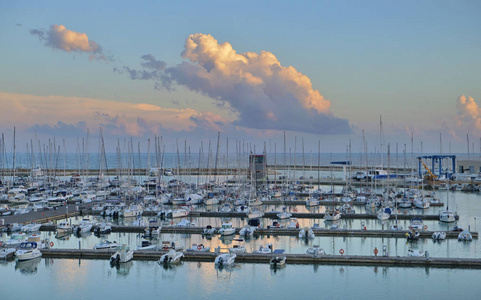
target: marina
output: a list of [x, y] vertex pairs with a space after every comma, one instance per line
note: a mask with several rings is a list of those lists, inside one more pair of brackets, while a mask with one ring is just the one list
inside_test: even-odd
[[[0, 201], [11, 210], [0, 217], [2, 230], [1, 241], [4, 246], [15, 230], [13, 224], [40, 224], [36, 234], [45, 244], [40, 257], [21, 262], [13, 256], [3, 261], [0, 267], [15, 277], [18, 269], [24, 277], [55, 270], [57, 265], [77, 263], [79, 269], [92, 273], [97, 267], [108, 271], [94, 276], [121, 276], [144, 281], [142, 273], [160, 273], [168, 277], [192, 268], [193, 273], [205, 270], [218, 281], [237, 275], [248, 278], [250, 273], [266, 269], [274, 276], [285, 276], [289, 273], [305, 272], [307, 268], [343, 274], [382, 270], [383, 274], [425, 271], [425, 274], [455, 270], [466, 275], [481, 268], [481, 255], [477, 249], [479, 241], [476, 218], [480, 211], [477, 192], [459, 190], [445, 191], [439, 188], [425, 192], [426, 197], [433, 200], [429, 208], [419, 209], [414, 204], [416, 196], [409, 195], [423, 192], [414, 185], [404, 187], [405, 183], [390, 184], [392, 191], [387, 194], [387, 182], [380, 181], [350, 186], [350, 179], [325, 180], [330, 185], [291, 179], [288, 183], [276, 184], [264, 182], [255, 190], [249, 185], [253, 181], [236, 175], [217, 177], [215, 183], [209, 184], [208, 176], [176, 175], [165, 176], [152, 168], [149, 175], [135, 175], [137, 184], [133, 184], [120, 193], [116, 192], [116, 176], [105, 177], [104, 182], [93, 176], [59, 176], [57, 190], [66, 190], [63, 202], [45, 201], [50, 207], [38, 207], [24, 213], [13, 213], [19, 206], [11, 205], [11, 196], [4, 196]], [[452, 223], [440, 222], [440, 212], [454, 206]], [[25, 199], [35, 199], [43, 196], [34, 189], [25, 192]], [[378, 213], [390, 206], [390, 212], [386, 219], [380, 219]], [[339, 219], [330, 221], [326, 214], [339, 214]], [[471, 241], [460, 240], [461, 232], [466, 236], [466, 231]], [[409, 206], [399, 206], [405, 199], [409, 199]], [[338, 171], [335, 176], [344, 177], [344, 171]], [[191, 298], [195, 293], [187, 291], [185, 295]], [[217, 204], [205, 204], [216, 198]], [[191, 273], [183, 275], [183, 279], [191, 278]], [[328, 169], [322, 176], [332, 175]], [[314, 177], [317, 171], [305, 175]], [[303, 230], [311, 233], [300, 236]], [[30, 178], [23, 183], [29, 186]], [[91, 182], [87, 188], [84, 182]]]

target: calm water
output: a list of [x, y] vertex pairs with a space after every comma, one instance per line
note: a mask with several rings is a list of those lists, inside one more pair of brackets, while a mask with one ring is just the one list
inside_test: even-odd
[[282, 269], [274, 271], [266, 264], [238, 264], [232, 268], [219, 270], [211, 263], [183, 262], [181, 265], [166, 269], [155, 262], [133, 261], [119, 268], [109, 266], [109, 262], [104, 260], [42, 259], [24, 264], [12, 262], [0, 264], [0, 271], [2, 275], [1, 294], [3, 299], [92, 299], [125, 299], [132, 297], [147, 299], [263, 299], [287, 299], [292, 296], [298, 299], [351, 299], [356, 298], [371, 299], [418, 299], [423, 296], [433, 299], [448, 299], [462, 295], [463, 299], [478, 299], [481, 288], [479, 284], [479, 270], [472, 270], [409, 268], [394, 268], [315, 265], [287, 265]]
[[[0, 262], [0, 298], [5, 299], [39, 298], [44, 299], [88, 299], [140, 297], [147, 298], [181, 299], [224, 299], [269, 298], [286, 299], [290, 297], [310, 299], [349, 299], [353, 298], [372, 299], [417, 299], [423, 296], [432, 299], [449, 299], [461, 295], [466, 299], [478, 299], [481, 288], [479, 284], [479, 270], [457, 269], [373, 267], [319, 265], [294, 265], [287, 263], [285, 268], [274, 271], [266, 264], [238, 264], [229, 269], [217, 270], [212, 263], [185, 262], [181, 265], [166, 269], [153, 262], [133, 261], [118, 268], [112, 268], [107, 260], [41, 259], [24, 263]], [[406, 256], [408, 248], [428, 251], [431, 257], [458, 257], [481, 258], [480, 241], [464, 242], [449, 240], [437, 242], [427, 239], [410, 244], [403, 238], [394, 239], [372, 238], [317, 237], [307, 242], [294, 237], [263, 236], [244, 241], [248, 252], [270, 243], [290, 253], [304, 253], [309, 246], [318, 245], [329, 254], [338, 254], [340, 249], [351, 255], [372, 255], [373, 248], [386, 246], [391, 256]], [[481, 195], [459, 192], [449, 192], [450, 208], [458, 212], [460, 219], [457, 225], [464, 228], [471, 226], [471, 231], [479, 231], [480, 224], [476, 224], [481, 214]], [[91, 248], [103, 238], [128, 244], [134, 249], [142, 240], [140, 234], [114, 233], [100, 238], [90, 234], [79, 237], [69, 236], [58, 240], [53, 233], [41, 232], [42, 236], [54, 242], [56, 248]], [[220, 246], [224, 251], [236, 242], [232, 238], [222, 239], [217, 236], [207, 239], [198, 234], [162, 234], [156, 243], [168, 240], [188, 248], [194, 243], [201, 243], [212, 248]], [[394, 223], [393, 219], [383, 222], [376, 220], [354, 220], [342, 219], [337, 222], [338, 227], [360, 229], [363, 222], [367, 229], [387, 229]], [[207, 225], [220, 226], [222, 220], [206, 218], [190, 218], [196, 225], [203, 227]], [[436, 221], [424, 221], [430, 230], [449, 230], [456, 224], [447, 224]], [[318, 220], [299, 219], [301, 227], [317, 224], [328, 229], [333, 224]], [[440, 208], [434, 207], [425, 210], [401, 210], [399, 214], [410, 213], [437, 214]], [[231, 219], [235, 227], [245, 226], [246, 219]], [[438, 192], [441, 201], [447, 203], [447, 192]], [[282, 205], [265, 207], [269, 211], [282, 210]], [[409, 225], [409, 221], [399, 220], [399, 225], [406, 229]], [[355, 206], [356, 212], [365, 212], [365, 207]], [[309, 210], [323, 212], [325, 207], [318, 207]], [[270, 225], [273, 220], [263, 219], [264, 225]], [[300, 212], [309, 211], [304, 207], [298, 206]], [[77, 223], [81, 220], [72, 218], [72, 223]], [[1, 240], [8, 238], [3, 233]], [[135, 220], [121, 220], [127, 223]]]

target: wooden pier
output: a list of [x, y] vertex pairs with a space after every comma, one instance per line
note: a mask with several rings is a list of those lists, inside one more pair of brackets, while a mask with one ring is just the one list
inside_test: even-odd
[[[244, 254], [237, 254], [236, 263], [264, 263], [268, 264], [271, 258], [277, 256], [286, 257], [287, 264], [355, 265], [365, 266], [400, 267], [464, 268], [477, 269], [481, 269], [481, 259], [473, 258], [447, 258], [425, 257], [377, 256], [334, 255], [317, 255], [317, 256], [305, 254], [266, 254], [246, 253]], [[68, 249], [43, 249], [41, 255], [45, 258], [94, 259], [109, 259], [115, 250]], [[183, 261], [206, 262], [214, 262], [215, 258], [218, 254], [211, 252], [191, 252], [185, 251]], [[141, 260], [156, 261], [167, 251], [134, 251], [134, 260]]]

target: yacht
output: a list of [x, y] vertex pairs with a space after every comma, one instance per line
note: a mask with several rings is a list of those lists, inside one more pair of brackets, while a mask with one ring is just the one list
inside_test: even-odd
[[224, 222], [222, 225], [221, 229], [218, 230], [218, 231], [221, 235], [222, 236], [234, 235], [235, 233], [235, 228], [232, 227], [232, 223], [230, 222]]
[[16, 247], [23, 243], [27, 241], [27, 237], [26, 234], [21, 232], [22, 233], [13, 233], [10, 237], [10, 239], [5, 242], [5, 246], [8, 247]]
[[442, 222], [454, 222], [456, 221], [455, 214], [453, 212], [446, 209], [447, 210], [441, 211], [439, 213], [439, 220]]
[[21, 244], [20, 245], [19, 249], [15, 252], [18, 262], [19, 261], [31, 260], [42, 256], [42, 254], [40, 250], [39, 249], [39, 245], [35, 242], [25, 242]]

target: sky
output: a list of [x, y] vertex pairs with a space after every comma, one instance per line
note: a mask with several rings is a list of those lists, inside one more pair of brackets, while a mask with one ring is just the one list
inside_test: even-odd
[[193, 153], [210, 141], [214, 144], [220, 132], [222, 148], [242, 141], [258, 152], [267, 144], [275, 144], [278, 152], [283, 152], [284, 138], [289, 149], [318, 151], [320, 142], [322, 152], [346, 152], [350, 143], [352, 152], [386, 152], [387, 148], [427, 153], [481, 152], [481, 18], [481, 2], [477, 1], [351, 1], [143, 1], [139, 3], [130, 1], [0, 1], [0, 127], [6, 151], [12, 151], [14, 127], [16, 148], [21, 151], [34, 147], [64, 145], [68, 152], [78, 151], [86, 141], [97, 150], [101, 136], [108, 152], [114, 152], [119, 145], [140, 144], [143, 152], [147, 151], [147, 143], [161, 137], [163, 145], [174, 151], [177, 144], [188, 144]]

